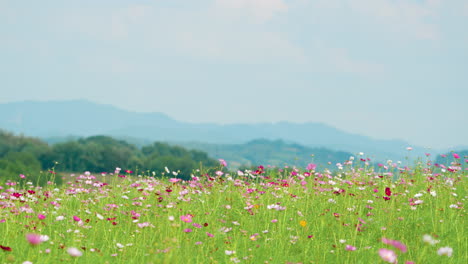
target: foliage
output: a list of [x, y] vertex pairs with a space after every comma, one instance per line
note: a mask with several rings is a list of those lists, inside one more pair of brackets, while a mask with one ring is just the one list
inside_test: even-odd
[[[116, 167], [122, 167], [126, 170], [139, 170], [143, 167], [158, 173], [164, 171], [166, 166], [181, 169], [177, 177], [187, 179], [193, 171], [203, 166], [213, 166], [218, 163], [214, 160], [209, 158], [206, 153], [193, 150], [187, 150], [181, 147], [173, 146], [163, 143], [156, 142], [150, 145], [139, 148], [122, 140], [118, 140], [108, 136], [95, 136], [64, 141], [50, 146], [46, 143], [38, 139], [15, 135], [0, 131], [0, 179], [9, 179], [16, 178], [21, 174], [25, 174], [39, 178], [38, 171], [50, 171], [53, 167], [56, 172], [80, 172], [89, 171], [102, 173], [114, 171]], [[46, 183], [47, 179], [43, 176], [41, 182]], [[61, 181], [61, 177], [56, 177], [57, 181]]]

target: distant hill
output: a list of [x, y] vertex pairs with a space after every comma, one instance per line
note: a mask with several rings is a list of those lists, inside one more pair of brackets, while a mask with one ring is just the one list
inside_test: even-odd
[[29, 101], [0, 104], [0, 128], [17, 133], [44, 138], [79, 136], [107, 135], [119, 138], [141, 139], [143, 141], [188, 142], [192, 141], [214, 144], [243, 144], [255, 139], [262, 138], [270, 140], [282, 140], [295, 143], [314, 148], [325, 148], [337, 151], [344, 151], [353, 153], [362, 152], [374, 159], [404, 159], [405, 155], [422, 156], [425, 152], [414, 145], [412, 153], [405, 151], [409, 143], [399, 140], [380, 140], [360, 135], [348, 133], [327, 125], [319, 123], [291, 123], [287, 122], [271, 123], [222, 125], [209, 123], [203, 124], [184, 123], [174, 120], [162, 113], [138, 113], [126, 111], [109, 105], [103, 105], [81, 100], [68, 101], [43, 102]]
[[[296, 144], [287, 143], [282, 140], [277, 140], [257, 139], [244, 144], [218, 144], [196, 143], [181, 143], [180, 145], [187, 148], [197, 149], [208, 153], [213, 158], [222, 158], [226, 160], [231, 168], [237, 168], [243, 166], [273, 165], [281, 167], [285, 165], [305, 168], [310, 163], [315, 163], [322, 167], [335, 168], [335, 163], [342, 163], [347, 160], [353, 155], [347, 152], [333, 151], [323, 148], [311, 148]], [[328, 166], [329, 161], [331, 165]]]

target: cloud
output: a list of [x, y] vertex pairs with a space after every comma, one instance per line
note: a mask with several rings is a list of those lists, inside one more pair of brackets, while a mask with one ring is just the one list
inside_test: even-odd
[[369, 27], [376, 26], [380, 27], [382, 32], [398, 35], [405, 38], [431, 40], [438, 39], [440, 33], [437, 25], [431, 21], [439, 15], [440, 7], [442, 2], [439, 0], [412, 1], [402, 0], [320, 0], [312, 3], [313, 7], [317, 13], [324, 13], [328, 15], [332, 15], [341, 11], [346, 17], [340, 19], [349, 19], [365, 21]]
[[289, 6], [282, 0], [215, 0], [216, 7], [221, 8], [244, 12], [258, 20], [263, 22], [272, 19], [276, 15], [287, 10]]

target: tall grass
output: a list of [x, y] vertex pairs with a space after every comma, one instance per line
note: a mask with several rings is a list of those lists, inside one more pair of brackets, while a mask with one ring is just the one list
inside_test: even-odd
[[[399, 168], [397, 164], [387, 164], [376, 171], [362, 162], [346, 161], [337, 173], [293, 168], [268, 168], [229, 174], [224, 167], [213, 173], [197, 172], [189, 182], [173, 178], [117, 173], [108, 175], [101, 181], [89, 173], [68, 178], [61, 187], [52, 183], [45, 187], [35, 186], [31, 183], [20, 185], [9, 184], [1, 187], [0, 206], [0, 263], [116, 263], [397, 263], [468, 263], [468, 239], [466, 217], [467, 180], [468, 172], [462, 163], [439, 167], [418, 164], [411, 168]], [[390, 249], [390, 257], [378, 253], [382, 249]], [[406, 245], [407, 251], [397, 245]]]

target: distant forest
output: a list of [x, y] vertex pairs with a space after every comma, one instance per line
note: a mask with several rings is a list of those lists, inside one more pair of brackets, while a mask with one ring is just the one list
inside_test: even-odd
[[158, 142], [139, 148], [122, 140], [118, 140], [108, 136], [96, 136], [68, 141], [50, 145], [40, 139], [16, 135], [0, 130], [0, 182], [9, 179], [18, 179], [20, 174], [35, 178], [42, 171], [49, 171], [53, 168], [58, 172], [82, 173], [88, 171], [95, 173], [114, 172], [116, 167], [122, 168], [122, 173], [126, 170], [134, 170], [154, 171], [159, 175], [167, 168], [176, 171], [180, 171], [178, 178], [188, 179], [193, 170], [201, 167], [216, 167], [220, 162], [208, 157], [207, 153], [195, 150], [188, 150], [179, 146], [174, 146], [164, 143]]

